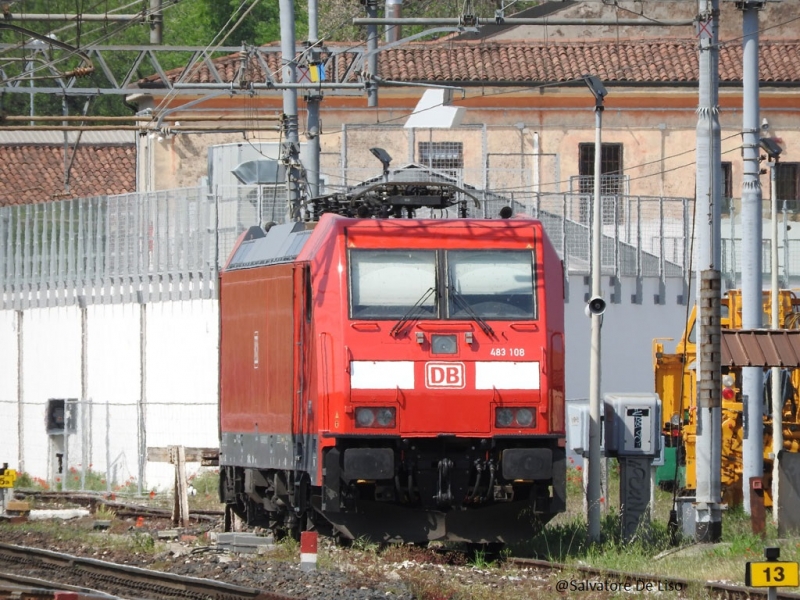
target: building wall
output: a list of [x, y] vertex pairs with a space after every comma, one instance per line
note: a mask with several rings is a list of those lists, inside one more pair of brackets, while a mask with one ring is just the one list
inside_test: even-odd
[[[534, 26], [518, 26], [492, 36], [490, 40], [549, 39], [556, 41], [591, 39], [617, 39], [686, 37], [693, 34], [693, 26], [664, 27], [656, 25], [658, 21], [693, 20], [697, 13], [697, 2], [682, 0], [660, 0], [656, 2], [643, 2], [639, 0], [619, 0], [613, 3], [597, 2], [585, 2], [550, 15], [555, 19], [613, 19], [633, 20], [640, 14], [653, 22], [654, 26], [620, 26], [612, 24], [601, 26], [562, 25]], [[759, 11], [761, 26], [768, 27], [770, 39], [796, 40], [796, 23], [797, 11], [791, 0], [782, 2], [766, 2], [764, 8]], [[719, 27], [720, 40], [739, 40], [742, 30], [742, 14], [733, 1], [723, 0], [719, 3], [720, 10]], [[505, 16], [511, 16], [509, 11]]]
[[[382, 168], [368, 150], [376, 145], [385, 148], [397, 163], [416, 158], [419, 142], [427, 139], [462, 142], [464, 150], [464, 167], [477, 173], [488, 166], [490, 171], [523, 164], [538, 172], [540, 192], [561, 192], [569, 190], [569, 178], [578, 175], [578, 144], [595, 142], [595, 119], [593, 99], [583, 87], [539, 90], [513, 91], [487, 88], [482, 96], [471, 89], [462, 104], [468, 107], [462, 127], [451, 130], [416, 130], [414, 143], [409, 145], [409, 133], [400, 127], [422, 93], [416, 88], [395, 88], [380, 90], [380, 108], [368, 109], [362, 97], [326, 97], [322, 104], [321, 170], [328, 181], [336, 180], [345, 165], [358, 182], [354, 169], [364, 168], [362, 180], [380, 174]], [[697, 90], [691, 86], [675, 89], [609, 86], [602, 123], [602, 142], [623, 144], [623, 166], [633, 195], [694, 197]], [[154, 190], [193, 186], [206, 172], [208, 146], [241, 141], [240, 134], [181, 134], [158, 141], [157, 137], [140, 138], [140, 180]], [[785, 149], [781, 159], [786, 162], [800, 161], [800, 125], [795, 91], [761, 86], [761, 114], [771, 126], [764, 134], [780, 138]], [[723, 88], [720, 94], [720, 117], [723, 159], [733, 164], [733, 197], [741, 197], [742, 162], [739, 150], [742, 126], [741, 95], [737, 89]], [[281, 111], [279, 96], [260, 96], [263, 110]], [[210, 113], [240, 110], [236, 100], [203, 108]], [[279, 133], [259, 132], [247, 135], [248, 140], [279, 142]], [[534, 152], [534, 136], [538, 137], [538, 159]], [[469, 182], [482, 188], [483, 180]]]

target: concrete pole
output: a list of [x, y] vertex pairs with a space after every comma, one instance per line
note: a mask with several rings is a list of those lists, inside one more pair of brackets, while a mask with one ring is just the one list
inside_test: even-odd
[[[759, 173], [759, 129], [758, 11], [753, 2], [743, 2], [743, 117], [742, 142], [743, 151], [742, 218], [743, 227], [742, 234], [742, 329], [754, 329], [763, 327], [762, 266], [762, 194]], [[742, 485], [744, 511], [750, 515], [750, 478], [763, 476], [763, 370], [759, 367], [744, 367], [742, 371], [742, 391], [744, 432]]]
[[[402, 0], [385, 0], [385, 17], [388, 18], [397, 19], [401, 17], [401, 12]], [[387, 24], [385, 27], [385, 39], [386, 43], [391, 43], [400, 39], [401, 29], [401, 25], [391, 25]]]
[[156, 45], [162, 44], [163, 22], [163, 15], [161, 11], [162, 5], [162, 0], [150, 0], [150, 43]]
[[17, 420], [18, 436], [18, 456], [17, 467], [20, 472], [25, 472], [24, 433], [24, 368], [24, 358], [23, 354], [24, 346], [24, 334], [23, 330], [24, 322], [24, 312], [21, 310], [15, 310], [16, 319], [17, 349], [17, 404], [18, 416]]
[[[297, 89], [283, 89], [283, 107], [284, 113], [283, 130], [284, 140], [282, 144], [282, 159], [286, 169], [287, 195], [290, 221], [299, 221], [301, 217], [300, 197], [298, 183], [300, 178], [298, 169], [299, 163], [299, 150]], [[294, 19], [294, 2], [290, 0], [280, 0], [281, 47], [282, 57], [282, 77], [283, 83], [296, 84], [296, 57]]]
[[[600, 527], [601, 513], [600, 501], [601, 495], [601, 425], [602, 403], [600, 391], [601, 383], [601, 314], [590, 314], [591, 322], [591, 342], [589, 392], [590, 417], [587, 507], [588, 538], [590, 542], [600, 542]], [[592, 298], [601, 297], [601, 244], [602, 222], [600, 186], [601, 178], [601, 133], [603, 106], [598, 100], [595, 111], [596, 129], [595, 134], [594, 187], [591, 233], [592, 231], [591, 274]]]
[[[307, 135], [309, 147], [308, 158], [305, 166], [306, 178], [309, 188], [310, 197], [316, 197], [320, 195], [319, 185], [320, 173], [320, 122], [319, 118], [320, 104], [323, 97], [321, 91], [309, 90], [306, 95], [307, 113]], [[317, 63], [320, 57], [320, 53], [316, 46], [318, 39], [318, 0], [308, 0], [308, 34], [309, 58], [312, 63]]]
[[[779, 520], [779, 453], [783, 447], [782, 416], [781, 368], [772, 366], [771, 373], [772, 420], [773, 425], [772, 442], [773, 465], [772, 470], [772, 513], [773, 523], [777, 525]], [[776, 156], [770, 164], [771, 235], [771, 329], [780, 329], [779, 312], [779, 285], [778, 270], [779, 266], [778, 253], [778, 233], [777, 216], [778, 212], [777, 187], [777, 172], [778, 160]]]
[[696, 537], [698, 542], [717, 542], [721, 537], [721, 430], [720, 339], [721, 251], [720, 210], [722, 174], [721, 169], [721, 149], [718, 98], [718, 71], [719, 59], [718, 34], [719, 0], [700, 0], [698, 24], [699, 44], [699, 91], [698, 118], [696, 130], [696, 209], [698, 246], [697, 259], [698, 362], [697, 383]]
[[[370, 53], [368, 59], [368, 67], [369, 75], [373, 77], [378, 75], [378, 56], [377, 52], [378, 46], [378, 25], [373, 23], [367, 26], [367, 49]], [[373, 80], [367, 90], [368, 102], [368, 107], [378, 107], [378, 92], [377, 85]], [[366, 7], [368, 18], [377, 18], [377, 0], [366, 0]]]
[[81, 391], [79, 405], [79, 415], [81, 427], [81, 460], [82, 466], [80, 484], [80, 489], [85, 491], [86, 474], [91, 463], [90, 456], [92, 443], [91, 432], [91, 423], [88, 402], [88, 312], [85, 297], [79, 297], [81, 320]]
[[141, 300], [139, 304], [140, 328], [140, 391], [137, 406], [137, 435], [138, 457], [137, 470], [138, 479], [137, 490], [139, 495], [143, 495], [147, 450], [146, 421], [147, 389], [147, 304]]

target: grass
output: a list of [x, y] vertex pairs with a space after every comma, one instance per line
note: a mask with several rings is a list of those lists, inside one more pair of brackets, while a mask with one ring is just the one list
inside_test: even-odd
[[[672, 502], [672, 494], [656, 489], [655, 516], [646, 533], [627, 543], [620, 540], [620, 521], [618, 511], [610, 505], [601, 522], [601, 542], [591, 545], [587, 540], [588, 529], [583, 509], [582, 473], [573, 466], [568, 472], [568, 510], [550, 523], [536, 538], [514, 550], [517, 556], [535, 556], [570, 565], [584, 564], [603, 569], [683, 578], [701, 581], [724, 581], [743, 586], [746, 561], [764, 560], [764, 547], [777, 546], [781, 548], [781, 560], [800, 561], [800, 539], [779, 539], [775, 526], [768, 522], [765, 537], [753, 534], [749, 516], [739, 506], [723, 512], [721, 543], [713, 546], [696, 546], [691, 539], [682, 539], [683, 551], [673, 551], [666, 522]], [[609, 470], [609, 489], [613, 500], [619, 485], [619, 475], [615, 462], [611, 462]], [[703, 597], [702, 589], [695, 591], [698, 598]], [[798, 591], [800, 588], [781, 588], [787, 591]]]
[[115, 519], [117, 515], [115, 511], [104, 504], [99, 504], [96, 509], [94, 516], [96, 520], [104, 520], [111, 521]]

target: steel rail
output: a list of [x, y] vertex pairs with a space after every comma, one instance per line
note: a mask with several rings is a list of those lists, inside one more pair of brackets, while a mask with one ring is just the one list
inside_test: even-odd
[[25, 600], [42, 599], [55, 599], [55, 592], [60, 591], [74, 592], [79, 595], [80, 600], [116, 600], [117, 596], [110, 595], [105, 593], [79, 586], [64, 584], [46, 580], [7, 573], [0, 573], [0, 598], [9, 598]]
[[[526, 567], [550, 571], [575, 572], [585, 575], [598, 578], [602, 577], [604, 581], [613, 581], [614, 583], [639, 582], [667, 585], [680, 586], [680, 590], [697, 589], [704, 589], [709, 597], [721, 596], [731, 600], [768, 600], [768, 588], [755, 588], [717, 582], [694, 580], [654, 574], [634, 573], [588, 566], [551, 562], [543, 560], [520, 558], [509, 558], [508, 563], [520, 567]], [[787, 600], [800, 600], [800, 594], [789, 592], [778, 591], [777, 598]]]
[[0, 543], [0, 563], [15, 564], [24, 568], [44, 568], [52, 572], [62, 571], [72, 577], [79, 576], [87, 578], [97, 587], [112, 585], [129, 588], [139, 593], [146, 592], [146, 597], [183, 598], [201, 600], [207, 599], [230, 600], [301, 600], [297, 597], [224, 583], [214, 580], [183, 576], [87, 558], [46, 550]]

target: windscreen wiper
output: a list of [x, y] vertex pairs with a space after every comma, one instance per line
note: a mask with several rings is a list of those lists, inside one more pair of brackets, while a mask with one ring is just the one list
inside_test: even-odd
[[464, 298], [461, 293], [457, 291], [451, 280], [448, 286], [448, 292], [454, 301], [473, 320], [477, 323], [483, 332], [490, 338], [496, 338], [494, 330], [483, 318], [478, 315]]
[[435, 287], [431, 287], [423, 293], [423, 294], [417, 301], [401, 318], [393, 327], [390, 331], [390, 335], [394, 337], [398, 337], [405, 332], [406, 326], [410, 321], [417, 320], [421, 307], [430, 297], [435, 291]]

